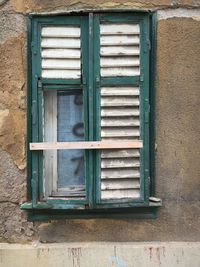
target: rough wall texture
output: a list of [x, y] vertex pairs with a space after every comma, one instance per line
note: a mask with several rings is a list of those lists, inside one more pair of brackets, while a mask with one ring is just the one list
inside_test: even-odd
[[[156, 129], [157, 152], [156, 157], [156, 173], [157, 195], [163, 199], [164, 206], [159, 210], [158, 219], [154, 220], [120, 220], [102, 219], [80, 220], [68, 220], [60, 222], [36, 223], [27, 222], [25, 213], [20, 211], [18, 204], [26, 199], [25, 146], [25, 125], [26, 55], [26, 16], [28, 12], [32, 12], [86, 8], [115, 8], [119, 7], [126, 8], [146, 8], [163, 9], [162, 14], [165, 14], [165, 8], [178, 6], [194, 8], [200, 5], [199, 1], [192, 0], [176, 1], [165, 0], [159, 1], [103, 1], [66, 1], [62, 0], [56, 1], [10, 0], [12, 1], [0, 1], [0, 75], [1, 79], [0, 88], [0, 233], [0, 241], [13, 242], [28, 242], [34, 240], [39, 240], [43, 242], [102, 241], [149, 241], [153, 240], [168, 241], [199, 241], [200, 233], [199, 227], [200, 219], [200, 199], [199, 195], [200, 181], [200, 169], [199, 158], [200, 144], [199, 140], [200, 122], [198, 112], [200, 93], [199, 87], [200, 81], [199, 71], [200, 67], [199, 55], [200, 51], [199, 41], [200, 37], [200, 17], [194, 16], [181, 17], [177, 9], [178, 18], [174, 15], [169, 18], [161, 18], [158, 22], [157, 60]], [[172, 13], [176, 15], [176, 8]], [[187, 14], [187, 8], [184, 12]]]

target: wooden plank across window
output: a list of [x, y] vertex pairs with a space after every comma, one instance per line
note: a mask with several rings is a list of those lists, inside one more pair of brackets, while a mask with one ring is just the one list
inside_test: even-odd
[[119, 149], [124, 148], [128, 149], [135, 148], [142, 148], [144, 143], [140, 140], [132, 140], [130, 141], [95, 141], [75, 142], [54, 142], [30, 143], [30, 150], [53, 150], [72, 149]]

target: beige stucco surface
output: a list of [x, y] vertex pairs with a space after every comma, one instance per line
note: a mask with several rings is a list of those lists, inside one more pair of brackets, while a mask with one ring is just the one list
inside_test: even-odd
[[[200, 184], [200, 166], [199, 161], [200, 146], [199, 133], [200, 129], [199, 106], [200, 92], [199, 88], [200, 80], [200, 48], [199, 44], [200, 36], [200, 22], [199, 9], [194, 7], [200, 6], [199, 1], [133, 1], [127, 2], [120, 0], [116, 2], [96, 1], [92, 0], [86, 1], [35, 1], [31, 0], [25, 1], [13, 0], [9, 1], [0, 1], [0, 76], [1, 80], [0, 87], [0, 241], [25, 243], [37, 240], [43, 242], [116, 241], [150, 241], [154, 240], [165, 241], [200, 241], [200, 196], [199, 192]], [[88, 7], [115, 8], [119, 7], [128, 8], [133, 8], [139, 6], [145, 8], [163, 9], [158, 21], [157, 42], [156, 98], [156, 142], [157, 146], [156, 157], [156, 195], [163, 199], [163, 206], [159, 210], [157, 219], [142, 220], [120, 219], [116, 220], [108, 219], [72, 220], [33, 223], [27, 222], [26, 213], [19, 209], [19, 204], [26, 200], [26, 164], [25, 155], [26, 83], [26, 17], [28, 12], [63, 10]], [[172, 7], [183, 6], [185, 11], [180, 13], [180, 9], [173, 9], [173, 13], [168, 9]]]
[[35, 267], [55, 267], [53, 266], [62, 267], [111, 267], [109, 266], [118, 267], [189, 267], [187, 266], [196, 267], [200, 267], [200, 243], [183, 243], [185, 242], [175, 243], [154, 242], [148, 243], [136, 243], [132, 242], [128, 243], [99, 243], [93, 242], [95, 243], [74, 243], [48, 244], [14, 245], [0, 244], [0, 267], [20, 267], [24, 266]]

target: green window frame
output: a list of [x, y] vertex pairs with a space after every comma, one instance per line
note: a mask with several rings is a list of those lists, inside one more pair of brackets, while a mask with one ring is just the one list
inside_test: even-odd
[[[75, 15], [47, 16], [30, 16], [28, 22], [28, 73], [27, 106], [27, 162], [28, 202], [21, 205], [22, 209], [28, 210], [30, 220], [34, 220], [54, 218], [87, 217], [118, 215], [122, 214], [135, 217], [143, 215], [155, 216], [155, 208], [161, 205], [160, 201], [151, 198], [154, 194], [155, 183], [154, 178], [154, 64], [155, 42], [155, 30], [156, 14], [149, 12], [103, 12], [93, 12], [91, 13], [83, 13]], [[141, 88], [140, 103], [140, 108], [141, 138], [143, 141], [143, 149], [141, 149], [140, 186], [140, 197], [135, 199], [110, 199], [102, 200], [100, 196], [100, 150], [84, 150], [85, 162], [86, 188], [86, 199], [66, 199], [60, 198], [52, 199], [44, 199], [43, 162], [43, 151], [30, 151], [29, 147], [29, 143], [34, 143], [43, 142], [43, 119], [42, 115], [43, 95], [43, 90], [64, 90], [79, 87], [83, 90], [84, 107], [85, 141], [100, 141], [100, 87], [105, 86], [137, 86]], [[43, 26], [53, 26], [66, 25], [76, 25], [80, 26], [81, 32], [82, 69], [81, 78], [73, 79], [63, 79], [41, 78], [41, 30]], [[101, 77], [100, 72], [100, 23], [138, 23], [140, 27], [140, 74], [135, 76]], [[152, 203], [151, 199], [157, 201]]]

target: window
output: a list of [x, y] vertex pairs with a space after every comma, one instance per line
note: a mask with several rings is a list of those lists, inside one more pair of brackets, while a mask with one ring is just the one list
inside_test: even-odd
[[151, 15], [147, 13], [84, 13], [79, 16], [75, 15], [35, 17], [31, 18], [29, 37], [31, 45], [29, 59], [28, 116], [28, 174], [30, 203], [23, 204], [21, 208], [37, 210], [71, 210], [76, 211], [112, 210], [137, 207], [148, 207], [150, 203], [149, 198], [152, 193], [150, 175], [151, 156], [150, 143], [150, 41]]

